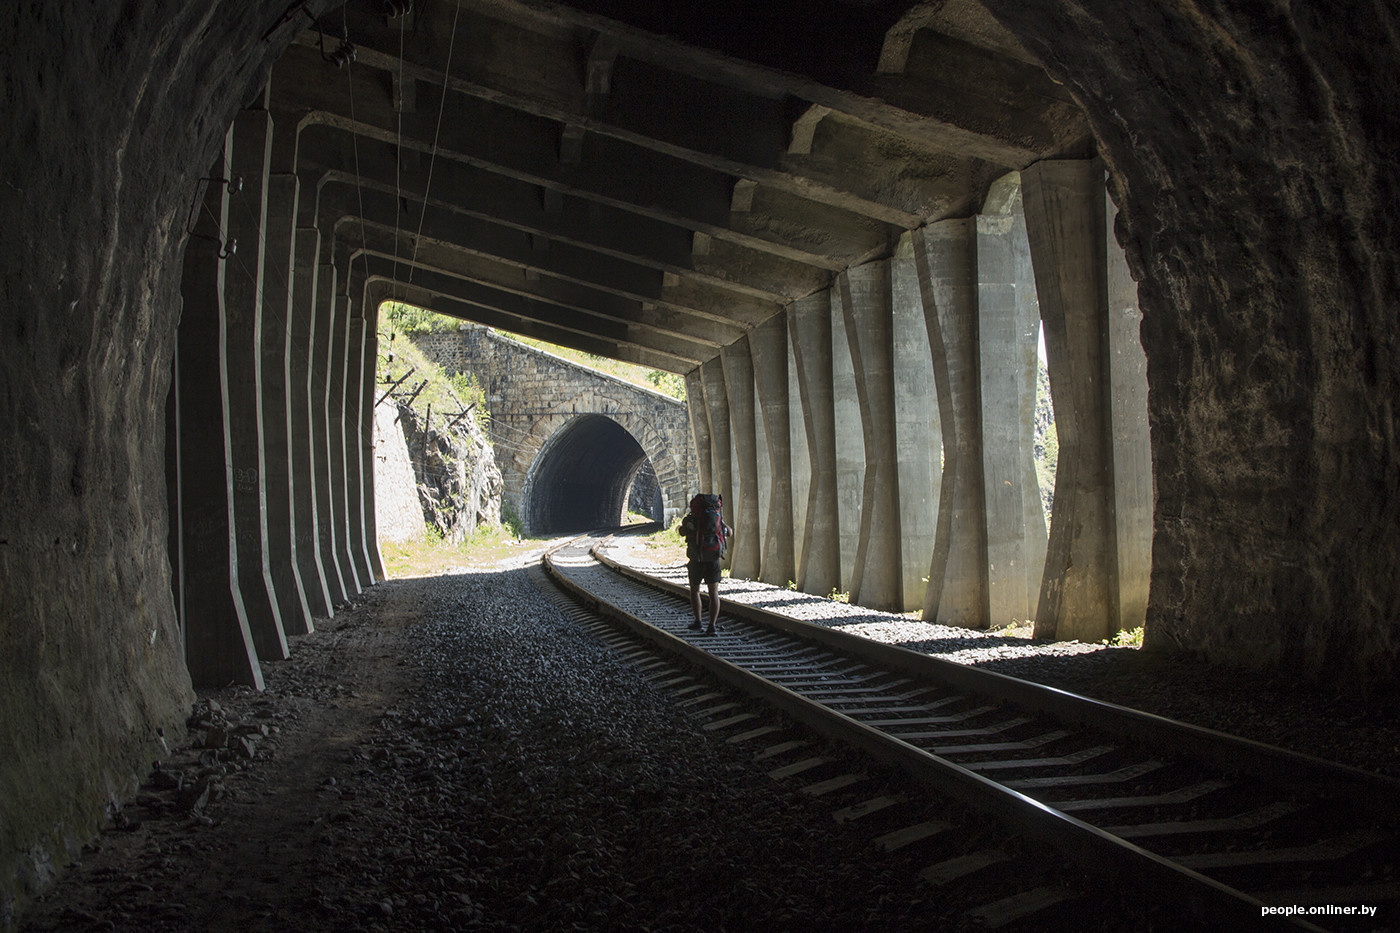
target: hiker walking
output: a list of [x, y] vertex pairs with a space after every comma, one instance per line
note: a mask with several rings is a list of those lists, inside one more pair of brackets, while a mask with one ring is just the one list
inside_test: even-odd
[[691, 499], [689, 511], [680, 522], [679, 533], [687, 542], [688, 573], [693, 619], [690, 628], [697, 631], [702, 630], [700, 586], [702, 581], [708, 585], [709, 607], [709, 626], [707, 634], [716, 634], [719, 614], [718, 587], [721, 575], [721, 563], [727, 551], [727, 541], [734, 531], [722, 519], [722, 498], [715, 494], [697, 494]]

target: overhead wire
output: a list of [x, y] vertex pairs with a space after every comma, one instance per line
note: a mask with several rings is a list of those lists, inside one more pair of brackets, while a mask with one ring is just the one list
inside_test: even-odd
[[[289, 348], [301, 351], [310, 364], [314, 347], [302, 344], [291, 330], [289, 319], [281, 314], [276, 306], [268, 302], [261, 284], [236, 252], [232, 255], [256, 290], [259, 302], [265, 313], [270, 313], [281, 327], [289, 343]], [[266, 261], [271, 262], [279, 281], [285, 282], [288, 296], [292, 295], [292, 286], [290, 275], [267, 249], [265, 224], [257, 222], [246, 199], [238, 196], [238, 201], [249, 222], [258, 232], [259, 249]], [[330, 388], [344, 395], [345, 387], [335, 368], [331, 366], [326, 373], [331, 381]], [[213, 217], [212, 211], [205, 203], [205, 210]]]
[[408, 283], [412, 284], [418, 250], [431, 192], [434, 166], [439, 144], [440, 134], [447, 97], [458, 22], [461, 6], [461, 0], [456, 0], [456, 4], [450, 38], [447, 58], [443, 73], [442, 91], [439, 103], [439, 108], [423, 196], [418, 227], [415, 235], [412, 258], [408, 274]]
[[[268, 303], [260, 281], [256, 275], [248, 267], [242, 256], [235, 251], [229, 254], [254, 288], [261, 306], [265, 311], [270, 308], [274, 318], [280, 322], [286, 332], [287, 320], [278, 313], [277, 309]], [[341, 398], [345, 398], [345, 383], [337, 376], [335, 367], [329, 367], [327, 373], [327, 392], [338, 392]], [[265, 234], [261, 224], [257, 224], [260, 249], [266, 257]], [[218, 227], [218, 220], [206, 200], [203, 206], [206, 212]], [[348, 461], [349, 457], [348, 451], [351, 445], [346, 444], [342, 456], [342, 468], [346, 466], [344, 461]], [[331, 475], [330, 464], [331, 453], [328, 447], [324, 455], [327, 459], [327, 475]], [[246, 202], [240, 198], [244, 209], [252, 220], [251, 211]], [[368, 469], [372, 471], [374, 465], [370, 464], [366, 465], [362, 464], [361, 471]], [[304, 348], [308, 362], [312, 359], [308, 348]], [[333, 504], [336, 500], [335, 491], [333, 489], [331, 499]], [[319, 495], [313, 490], [312, 496], [319, 499]], [[279, 266], [277, 267], [279, 277], [282, 273]], [[261, 353], [260, 346], [255, 352]], [[260, 468], [259, 472], [260, 476], [263, 472]], [[292, 465], [288, 463], [289, 470]], [[313, 442], [312, 449], [316, 446]], [[372, 409], [370, 415], [372, 416]]]
[[[406, 93], [404, 51], [407, 15], [400, 16], [398, 67], [398, 94], [401, 98], [395, 101], [396, 121], [395, 165], [395, 203], [393, 283], [393, 293], [397, 301], [401, 293], [398, 284], [398, 275], [400, 236], [400, 221], [403, 202], [401, 175], [403, 160], [403, 121], [404, 103], [401, 96]], [[361, 219], [363, 225], [364, 220], [363, 215]]]
[[[419, 243], [431, 190], [434, 166], [440, 146], [440, 137], [462, 0], [457, 0], [454, 15], [432, 148], [413, 251], [408, 262], [410, 284], [415, 269]], [[534, 449], [533, 433], [497, 418], [490, 418], [488, 430], [490, 443], [516, 454]], [[281, 326], [289, 342], [289, 349], [299, 350], [309, 361], [313, 348], [303, 344], [290, 329], [288, 320], [278, 308], [268, 302], [260, 281], [241, 256], [234, 253], [233, 258], [255, 290], [260, 303]], [[395, 187], [396, 197], [393, 282], [397, 287], [400, 256], [403, 144], [403, 108], [397, 109]], [[364, 206], [364, 184], [359, 154], [358, 133], [352, 130], [351, 135], [361, 242], [366, 278], [370, 275], [366, 214]], [[267, 255], [265, 226], [254, 217], [246, 199], [238, 198], [241, 208], [258, 233], [260, 253], [290, 290], [292, 286], [289, 274], [276, 259]], [[355, 104], [353, 57], [344, 62], [347, 72], [347, 94], [351, 123], [358, 123]], [[405, 54], [406, 16], [400, 21], [399, 75], [401, 89], [405, 79]], [[335, 367], [328, 367], [329, 387], [343, 398], [346, 390], [344, 381]], [[348, 15], [342, 7], [342, 24], [345, 38], [348, 42]], [[206, 202], [203, 206], [218, 227], [218, 221]], [[420, 461], [417, 465], [424, 475], [428, 474], [427, 465]], [[523, 440], [508, 440], [503, 432], [516, 435]]]

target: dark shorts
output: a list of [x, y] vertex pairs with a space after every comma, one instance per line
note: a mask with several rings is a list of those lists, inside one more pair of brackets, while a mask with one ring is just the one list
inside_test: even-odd
[[717, 584], [721, 578], [721, 561], [689, 561], [688, 566], [688, 577], [691, 585], [695, 586], [702, 582], [708, 584]]

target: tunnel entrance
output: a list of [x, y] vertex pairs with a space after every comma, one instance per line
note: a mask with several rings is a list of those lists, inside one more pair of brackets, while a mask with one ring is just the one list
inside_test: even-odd
[[522, 517], [529, 533], [542, 535], [559, 534], [619, 525], [629, 501], [629, 492], [649, 461], [641, 445], [624, 427], [605, 415], [585, 414], [570, 420], [546, 441], [528, 471], [521, 497]]

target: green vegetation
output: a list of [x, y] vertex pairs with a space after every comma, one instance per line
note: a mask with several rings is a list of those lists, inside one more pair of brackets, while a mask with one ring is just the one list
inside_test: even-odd
[[839, 591], [834, 587], [827, 597], [829, 599], [837, 602], [849, 604], [850, 600], [850, 596], [849, 592], [843, 592]]
[[678, 375], [607, 358], [513, 333], [501, 332], [512, 339], [531, 347], [547, 352], [573, 363], [592, 369], [639, 386], [657, 391], [681, 401], [686, 399], [684, 379]]
[[[655, 390], [681, 401], [686, 401], [685, 379], [677, 374], [651, 369], [557, 345], [515, 333], [496, 331], [528, 346], [545, 351], [574, 363], [649, 389]], [[386, 302], [380, 307], [381, 332], [395, 335], [394, 344], [400, 338], [417, 333], [439, 333], [456, 331], [463, 321], [458, 319], [401, 302]]]
[[657, 370], [646, 370], [645, 378], [656, 390], [673, 398], [683, 401], [687, 398], [684, 378], [678, 374]]
[[1101, 644], [1116, 647], [1142, 647], [1144, 635], [1144, 627], [1140, 626], [1133, 629], [1119, 631], [1113, 638], [1105, 640]]
[[415, 306], [399, 302], [385, 302], [380, 309], [381, 331], [386, 329], [399, 334], [428, 333], [455, 331], [462, 322], [458, 319]]
[[[677, 515], [668, 525], [638, 539], [639, 548], [646, 559], [663, 566], [685, 563], [686, 558], [684, 542], [677, 531], [682, 515]], [[646, 516], [636, 516], [639, 520], [650, 521]]]
[[502, 525], [513, 537], [520, 539], [523, 535], [523, 522], [510, 503], [503, 499], [501, 503], [501, 517]]
[[391, 579], [440, 575], [472, 568], [487, 567], [541, 545], [544, 539], [522, 538], [509, 525], [498, 526], [481, 526], [466, 540], [456, 545], [447, 542], [431, 527], [422, 538], [407, 542], [381, 542], [381, 553], [384, 559], [386, 574]]
[[989, 633], [1003, 637], [1028, 639], [1033, 636], [1034, 620], [1017, 620], [1013, 619], [1006, 625], [989, 629]]
[[441, 322], [450, 322], [453, 330], [459, 322], [410, 305], [388, 302], [381, 308], [381, 337], [378, 344], [377, 387], [376, 401], [392, 384], [404, 380], [394, 391], [395, 397], [406, 398], [423, 386], [410, 404], [416, 413], [425, 414], [430, 406], [434, 414], [444, 420], [434, 422], [441, 426], [472, 405], [471, 418], [484, 430], [489, 419], [484, 392], [472, 374], [448, 374], [419, 350], [406, 335], [441, 328]]

